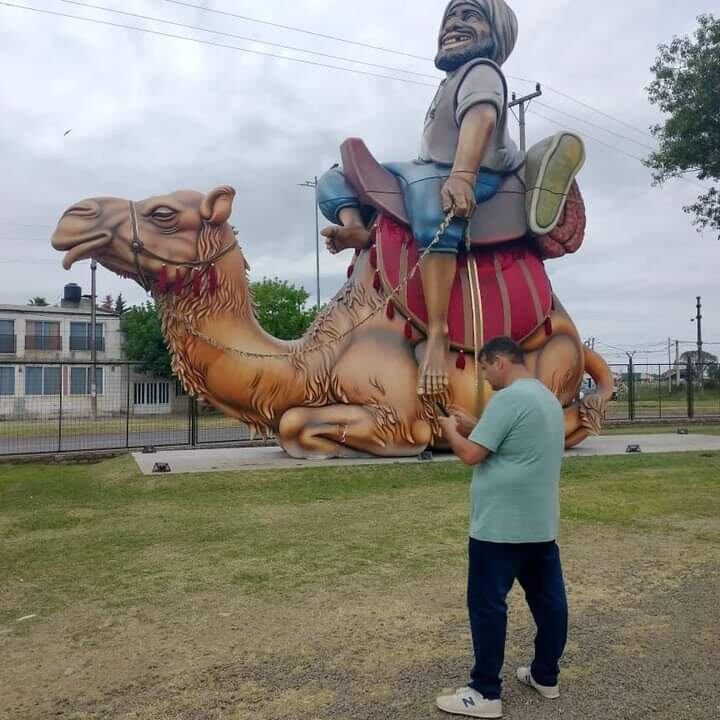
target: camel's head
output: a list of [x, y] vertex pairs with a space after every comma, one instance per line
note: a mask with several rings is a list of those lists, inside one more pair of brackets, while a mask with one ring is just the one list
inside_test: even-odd
[[210, 260], [223, 250], [235, 245], [234, 229], [228, 224], [235, 192], [233, 188], [225, 186], [214, 189], [206, 195], [192, 191], [181, 191], [133, 203], [123, 199], [107, 197], [87, 199], [75, 204], [66, 210], [60, 220], [51, 240], [54, 249], [67, 252], [62, 263], [67, 270], [78, 260], [93, 257], [110, 270], [149, 286], [156, 281], [163, 267], [168, 282], [173, 282], [178, 268], [195, 262]]

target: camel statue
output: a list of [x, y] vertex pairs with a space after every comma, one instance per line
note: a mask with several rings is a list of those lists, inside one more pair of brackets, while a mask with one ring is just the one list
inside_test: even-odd
[[[257, 322], [247, 276], [249, 267], [229, 220], [235, 193], [231, 187], [218, 187], [206, 195], [188, 190], [135, 202], [110, 197], [85, 200], [67, 209], [52, 238], [53, 247], [66, 253], [62, 263], [67, 270], [78, 260], [93, 257], [111, 271], [134, 280], [154, 295], [160, 309], [164, 334], [172, 355], [172, 369], [189, 393], [264, 434], [275, 433], [283, 449], [294, 458], [344, 458], [360, 456], [415, 456], [428, 447], [443, 446], [434, 400], [416, 393], [417, 370], [424, 343], [421, 320], [395, 311], [392, 301], [407, 288], [407, 279], [394, 289], [381, 282], [377, 247], [357, 252], [344, 285], [302, 338], [288, 342], [271, 337]], [[549, 313], [522, 342], [528, 368], [555, 393], [565, 409], [566, 441], [568, 448], [599, 431], [614, 382], [605, 361], [583, 345], [572, 321], [554, 294]], [[472, 351], [453, 349], [449, 388], [444, 400], [447, 407], [478, 417], [493, 390], [483, 379]], [[585, 371], [597, 382], [597, 393], [577, 399]], [[483, 339], [473, 327], [475, 345]]]

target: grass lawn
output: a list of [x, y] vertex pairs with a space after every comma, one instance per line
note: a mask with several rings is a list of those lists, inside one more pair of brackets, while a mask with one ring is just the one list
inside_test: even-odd
[[[462, 685], [469, 660], [463, 594], [469, 470], [458, 462], [158, 477], [142, 476], [127, 456], [89, 466], [0, 465], [0, 718], [119, 718], [138, 720], [167, 718], [290, 719], [384, 717], [391, 707], [395, 718], [434, 717], [432, 693], [448, 684]], [[653, 663], [690, 662], [687, 653], [704, 653], [704, 664], [717, 660], [716, 637], [710, 626], [720, 585], [720, 453], [567, 459], [562, 478], [562, 541], [575, 631], [566, 656], [568, 680], [586, 679], [589, 685], [569, 693], [566, 717], [593, 717], [593, 691], [605, 701], [633, 671], [645, 675], [642, 657]], [[513, 592], [508, 661], [523, 661], [533, 630], [518, 593]], [[548, 718], [533, 698], [510, 688], [515, 718]], [[649, 685], [639, 681], [615, 709], [647, 706]], [[675, 699], [662, 698], [662, 710], [673, 711]], [[696, 609], [685, 590], [693, 587]], [[692, 630], [692, 649], [683, 639]], [[706, 690], [692, 687], [696, 700]]]

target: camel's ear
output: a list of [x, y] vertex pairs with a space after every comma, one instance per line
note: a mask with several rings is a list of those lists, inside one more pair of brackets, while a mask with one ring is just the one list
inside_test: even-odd
[[200, 212], [203, 219], [215, 225], [220, 225], [226, 222], [230, 217], [232, 210], [232, 205], [235, 194], [234, 188], [227, 186], [220, 186], [210, 191], [203, 199], [200, 208]]

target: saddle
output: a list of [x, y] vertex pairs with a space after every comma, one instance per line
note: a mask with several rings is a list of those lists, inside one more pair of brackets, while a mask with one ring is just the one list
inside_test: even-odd
[[[409, 226], [410, 222], [404, 203], [402, 189], [398, 179], [378, 162], [371, 153], [361, 138], [350, 138], [341, 145], [341, 154], [343, 171], [347, 180], [356, 191], [361, 203], [372, 207], [402, 224]], [[492, 245], [524, 237], [528, 232], [525, 207], [525, 185], [518, 175], [512, 174], [504, 178], [498, 192], [489, 200], [482, 203], [482, 212], [476, 212], [470, 222], [469, 235], [471, 246]]]
[[[469, 249], [459, 254], [456, 277], [452, 289], [448, 312], [450, 344], [453, 349], [471, 353], [493, 337], [507, 336], [520, 343], [544, 324], [547, 335], [552, 333], [549, 317], [553, 307], [552, 288], [543, 263], [545, 258], [555, 258], [578, 250], [584, 238], [586, 220], [584, 203], [576, 182], [572, 179], [565, 201], [545, 235], [530, 234], [527, 218], [527, 202], [533, 193], [527, 193], [523, 180], [515, 173], [504, 178], [497, 194], [482, 204], [469, 223]], [[399, 180], [376, 160], [361, 139], [351, 137], [340, 148], [345, 178], [355, 190], [361, 203], [372, 207], [379, 213], [374, 225], [375, 245], [371, 250], [371, 263], [376, 272], [375, 286], [384, 288], [392, 306], [423, 334], [427, 334], [427, 314], [420, 272], [407, 279], [419, 262], [419, 252], [413, 236]]]

